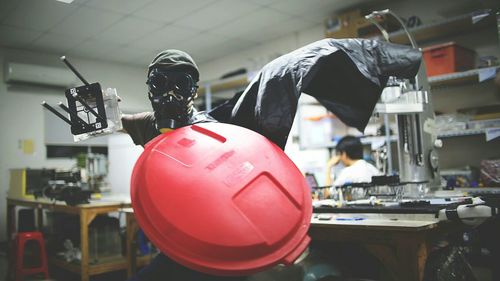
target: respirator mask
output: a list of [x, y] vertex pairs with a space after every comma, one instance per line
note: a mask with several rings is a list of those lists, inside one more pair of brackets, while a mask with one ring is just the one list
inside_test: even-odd
[[166, 71], [162, 71], [154, 68], [151, 72], [146, 83], [149, 89], [148, 96], [151, 102], [155, 115], [157, 128], [160, 132], [164, 132], [170, 129], [175, 129], [187, 125], [190, 116], [193, 110], [193, 101], [196, 96], [198, 86], [190, 74], [184, 72]]

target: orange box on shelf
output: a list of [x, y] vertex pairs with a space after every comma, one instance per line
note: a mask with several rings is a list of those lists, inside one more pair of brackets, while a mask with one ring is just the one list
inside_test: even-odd
[[428, 76], [433, 76], [468, 70], [474, 68], [475, 55], [474, 51], [460, 46], [453, 42], [427, 47], [423, 49], [423, 56], [426, 66]]

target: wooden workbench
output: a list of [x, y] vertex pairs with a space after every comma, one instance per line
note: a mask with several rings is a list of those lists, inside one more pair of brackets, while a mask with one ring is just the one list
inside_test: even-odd
[[[320, 214], [324, 216], [331, 216], [331, 220], [322, 220], [318, 219], [319, 214], [313, 214], [309, 234], [314, 241], [322, 241], [352, 243], [363, 246], [366, 250], [381, 262], [392, 280], [422, 281], [426, 262], [431, 245], [444, 234], [457, 230], [457, 225], [446, 222], [438, 222], [432, 214]], [[127, 216], [127, 248], [128, 274], [129, 278], [135, 271], [136, 258], [133, 244], [135, 240], [134, 236], [138, 227], [130, 207], [123, 210]], [[363, 220], [348, 220], [359, 217]], [[340, 221], [336, 218], [349, 219]]]
[[388, 274], [393, 280], [422, 281], [426, 262], [432, 243], [444, 234], [456, 230], [456, 226], [450, 223], [442, 222], [429, 218], [418, 220], [411, 218], [398, 219], [380, 216], [374, 216], [359, 220], [338, 220], [337, 218], [346, 219], [365, 216], [361, 214], [327, 214], [333, 217], [329, 220], [320, 220], [315, 213], [312, 219], [309, 234], [313, 241], [324, 241], [346, 243], [355, 243], [363, 247], [383, 264]]
[[[313, 240], [334, 242], [355, 243], [362, 246], [382, 263], [393, 280], [422, 281], [426, 261], [432, 243], [443, 234], [448, 233], [457, 228], [448, 223], [440, 223], [431, 216], [399, 215], [397, 220], [389, 215], [375, 214], [327, 214], [332, 218], [328, 220], [320, 220], [317, 213], [313, 215], [309, 234]], [[14, 226], [16, 219], [15, 206], [22, 206], [37, 209], [37, 219], [39, 230], [43, 223], [43, 210], [47, 210], [72, 214], [80, 216], [80, 241], [82, 257], [81, 264], [67, 263], [59, 259], [50, 259], [51, 263], [75, 273], [81, 274], [81, 281], [88, 281], [90, 276], [111, 271], [127, 269], [128, 276], [134, 273], [135, 265], [142, 265], [148, 262], [148, 257], [135, 258], [133, 242], [138, 227], [133, 216], [133, 212], [127, 204], [116, 202], [96, 202], [75, 206], [69, 206], [64, 203], [55, 203], [50, 201], [13, 199], [7, 198], [7, 231], [8, 237], [12, 238], [15, 230]], [[89, 264], [88, 233], [88, 226], [97, 215], [120, 211], [126, 212], [127, 230], [127, 253], [126, 258], [117, 259], [106, 261], [93, 265]], [[364, 217], [364, 220], [337, 220], [341, 218], [358, 217]]]
[[[43, 210], [79, 215], [80, 219], [80, 238], [81, 260], [80, 264], [70, 263], [64, 261], [60, 259], [50, 258], [48, 261], [57, 266], [81, 275], [81, 281], [88, 281], [91, 275], [94, 275], [117, 270], [124, 270], [128, 268], [127, 260], [123, 257], [120, 257], [104, 261], [94, 265], [89, 264], [89, 250], [88, 231], [89, 225], [97, 215], [120, 211], [122, 208], [131, 206], [127, 203], [113, 202], [92, 202], [89, 204], [83, 204], [75, 206], [69, 206], [63, 202], [56, 202], [45, 200], [15, 199], [7, 198], [7, 236], [11, 242], [15, 231], [16, 214], [15, 210], [16, 206], [20, 206], [32, 208], [36, 210], [37, 222], [38, 229], [41, 230], [43, 225]], [[147, 262], [145, 259], [138, 259], [138, 263], [141, 265]], [[129, 240], [126, 245], [130, 245]], [[130, 227], [135, 229], [137, 227]]]

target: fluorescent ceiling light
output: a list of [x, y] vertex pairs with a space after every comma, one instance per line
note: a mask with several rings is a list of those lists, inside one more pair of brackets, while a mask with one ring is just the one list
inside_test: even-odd
[[55, 0], [57, 1], [69, 4], [73, 2], [75, 0]]

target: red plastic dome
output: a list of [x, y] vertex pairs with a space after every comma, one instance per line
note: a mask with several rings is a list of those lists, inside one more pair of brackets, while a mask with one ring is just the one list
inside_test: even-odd
[[132, 204], [138, 223], [151, 241], [165, 254], [177, 262], [195, 270], [215, 275], [244, 275], [257, 272], [280, 263], [290, 264], [304, 251], [310, 240], [307, 234], [312, 210], [310, 192], [302, 174], [281, 149], [261, 135], [245, 128], [221, 123], [204, 123], [181, 128], [159, 136], [149, 143], [135, 165], [131, 183]]

